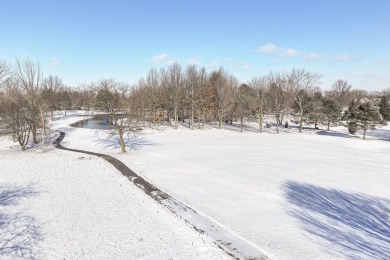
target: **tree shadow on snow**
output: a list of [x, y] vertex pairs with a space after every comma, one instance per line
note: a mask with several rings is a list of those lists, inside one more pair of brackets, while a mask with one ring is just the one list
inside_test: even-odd
[[355, 138], [360, 139], [360, 137], [352, 135], [345, 133], [329, 131], [322, 130], [324, 131], [320, 131], [316, 133], [317, 135], [330, 136], [334, 137], [351, 138]]
[[[375, 130], [367, 130], [366, 134], [366, 138], [369, 139], [375, 139], [385, 141], [389, 141], [390, 135], [390, 130], [378, 128]], [[321, 135], [332, 136], [336, 137], [351, 138], [362, 139], [362, 137], [360, 136], [355, 135], [351, 135], [347, 133], [328, 131], [323, 130], [325, 131], [320, 131], [315, 134]], [[360, 130], [356, 132], [358, 133], [356, 134], [363, 135], [363, 131]]]
[[33, 196], [37, 194], [32, 185], [24, 186], [0, 185], [0, 258], [14, 259], [16, 258], [31, 259], [35, 259], [39, 257], [38, 243], [44, 239], [40, 232], [40, 228], [36, 222], [35, 218], [14, 209], [13, 207], [16, 206], [21, 199]]
[[[156, 145], [156, 143], [154, 143], [144, 138], [140, 137], [134, 137], [130, 136], [128, 137], [124, 137], [125, 144], [126, 148], [137, 150], [143, 147], [144, 146], [152, 145]], [[105, 139], [101, 139], [97, 141], [95, 141], [99, 144], [103, 144], [105, 148], [113, 148], [117, 149], [120, 148], [120, 141], [118, 136], [116, 136], [111, 138]]]
[[368, 196], [363, 194], [359, 194], [347, 193], [339, 190], [322, 188], [317, 186], [289, 181], [284, 184], [285, 197], [288, 202], [289, 214], [298, 220], [304, 229], [311, 234], [319, 237], [329, 243], [331, 250], [337, 252], [347, 258], [352, 259], [390, 259], [390, 200]]
[[389, 141], [390, 139], [390, 130], [381, 128], [378, 127], [376, 130], [368, 130], [366, 134], [367, 136], [376, 138], [377, 139], [385, 141]]

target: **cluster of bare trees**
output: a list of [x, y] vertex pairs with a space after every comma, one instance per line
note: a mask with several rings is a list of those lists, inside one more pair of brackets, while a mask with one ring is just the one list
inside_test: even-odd
[[15, 64], [11, 64], [4, 61], [0, 61], [0, 134], [4, 134], [11, 135], [14, 141], [18, 142], [24, 151], [29, 141], [36, 144], [42, 141], [47, 129], [47, 122], [50, 117], [53, 118], [53, 112], [57, 110], [65, 110], [72, 107], [71, 100], [82, 104], [85, 94], [71, 89], [63, 84], [61, 79], [55, 76], [50, 76], [44, 79], [39, 63], [33, 63], [31, 60], [27, 59], [23, 61], [16, 60]]
[[[242, 132], [244, 123], [257, 122], [259, 132], [263, 132], [263, 128], [274, 126], [278, 134], [281, 126], [288, 127], [288, 121], [297, 123], [302, 133], [303, 123], [312, 124], [316, 128], [320, 125], [330, 126], [340, 122], [342, 110], [346, 109], [352, 101], [366, 97], [390, 96], [390, 91], [368, 93], [363, 90], [353, 90], [351, 85], [345, 80], [337, 80], [328, 91], [323, 92], [319, 87], [322, 75], [302, 69], [294, 69], [288, 72], [270, 72], [266, 75], [253, 77], [248, 83], [240, 83], [237, 78], [222, 68], [209, 72], [205, 68], [192, 65], [183, 68], [179, 63], [174, 63], [167, 67], [159, 70], [152, 68], [147, 75], [133, 85], [111, 79], [105, 79], [75, 88], [70, 88], [63, 84], [61, 79], [55, 76], [43, 77], [39, 64], [28, 60], [16, 62], [12, 65], [4, 61], [0, 61], [0, 133], [9, 134], [25, 149], [31, 137], [33, 143], [38, 143], [41, 135], [45, 134], [48, 120], [53, 119], [54, 111], [63, 110], [65, 117], [67, 109], [91, 109], [105, 112], [115, 126], [115, 134], [119, 135], [122, 151], [125, 151], [123, 136], [127, 133], [135, 133], [146, 124], [169, 124], [176, 129], [181, 123], [192, 129], [202, 129], [207, 124], [220, 128], [225, 124], [231, 124], [238, 121]], [[266, 117], [268, 122], [273, 118], [273, 123], [264, 124]]]
[[278, 134], [280, 125], [290, 119], [298, 123], [300, 133], [303, 128], [303, 123], [312, 124], [317, 127], [321, 124], [329, 127], [332, 123], [337, 123], [340, 119], [342, 109], [346, 108], [351, 101], [371, 95], [364, 90], [352, 90], [350, 85], [347, 81], [339, 80], [333, 84], [331, 90], [322, 92], [319, 86], [322, 75], [302, 69], [294, 69], [288, 72], [270, 72], [266, 75], [259, 77], [253, 77], [248, 83], [240, 84], [237, 79], [222, 68], [207, 73], [206, 69], [191, 65], [183, 69], [179, 64], [175, 63], [165, 69], [157, 70], [153, 68], [149, 72], [146, 77], [141, 79], [134, 87], [132, 94], [133, 98], [142, 114], [145, 121], [158, 122], [167, 121], [176, 129], [180, 122], [186, 122], [190, 129], [201, 128], [206, 124], [213, 124], [218, 128], [222, 128], [224, 123], [240, 122], [241, 130], [244, 123], [257, 121], [259, 126], [259, 132], [263, 131], [265, 115], [274, 117], [274, 125]]

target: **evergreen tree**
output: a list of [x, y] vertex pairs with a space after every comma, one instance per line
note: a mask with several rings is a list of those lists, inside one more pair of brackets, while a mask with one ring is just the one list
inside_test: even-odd
[[327, 131], [331, 130], [330, 129], [330, 126], [331, 124], [339, 121], [340, 119], [341, 109], [339, 105], [334, 100], [326, 98], [325, 97], [322, 101], [322, 107], [323, 121], [327, 126]]
[[307, 115], [307, 120], [306, 122], [310, 124], [314, 124], [314, 128], [317, 129], [318, 129], [318, 125], [322, 120], [323, 122], [322, 103], [324, 97], [323, 97], [321, 92], [316, 92], [310, 100], [310, 103], [308, 107], [309, 111]]
[[379, 111], [382, 116], [383, 120], [385, 121], [389, 121], [390, 119], [390, 106], [388, 101], [386, 97], [387, 96], [382, 96], [379, 105]]
[[344, 118], [348, 121], [348, 128], [350, 133], [354, 133], [359, 129], [363, 130], [363, 140], [365, 140], [366, 130], [370, 129], [375, 131], [375, 126], [381, 123], [382, 118], [377, 109], [372, 106], [371, 102], [366, 102], [359, 105], [355, 102], [352, 102], [349, 107], [345, 114]]

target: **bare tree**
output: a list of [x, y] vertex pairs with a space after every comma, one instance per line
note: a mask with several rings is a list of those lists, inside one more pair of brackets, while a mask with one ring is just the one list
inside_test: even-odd
[[146, 93], [146, 101], [148, 105], [149, 122], [150, 121], [155, 122], [155, 121], [159, 120], [160, 122], [158, 113], [159, 99], [158, 95], [159, 91], [160, 83], [160, 77], [157, 70], [155, 68], [151, 68], [153, 69], [150, 69], [146, 77], [145, 83]]
[[268, 90], [269, 96], [270, 108], [276, 120], [277, 133], [279, 134], [279, 128], [281, 116], [282, 111], [286, 93], [285, 91], [286, 85], [286, 80], [283, 74], [278, 73], [270, 72], [267, 77], [268, 77], [269, 91]]
[[167, 84], [167, 87], [169, 91], [168, 93], [169, 93], [168, 97], [173, 108], [174, 118], [174, 128], [176, 129], [178, 128], [179, 114], [181, 97], [183, 84], [183, 74], [181, 66], [177, 63], [174, 63], [168, 67], [167, 73], [163, 74], [165, 75], [165, 84]]
[[306, 98], [307, 94], [311, 92], [317, 85], [322, 77], [322, 75], [315, 73], [310, 72], [303, 69], [293, 69], [287, 76], [288, 80], [288, 84], [291, 92], [293, 96], [295, 102], [299, 108], [299, 132], [302, 133], [302, 126], [303, 118], [305, 110], [304, 106], [306, 102]]
[[227, 113], [232, 108], [233, 100], [233, 86], [238, 84], [235, 78], [229, 76], [227, 72], [222, 68], [211, 73], [209, 81], [214, 91], [215, 95], [214, 94], [215, 102], [215, 108], [216, 116], [218, 124], [218, 128], [221, 129], [222, 127], [222, 123]]
[[250, 80], [249, 86], [254, 90], [255, 94], [255, 101], [256, 105], [255, 105], [257, 113], [259, 128], [259, 132], [262, 133], [263, 131], [263, 119], [265, 111], [267, 104], [268, 81], [267, 77], [255, 77]]
[[1, 87], [10, 75], [11, 70], [11, 66], [8, 62], [0, 60], [0, 87]]
[[253, 99], [255, 92], [254, 94], [254, 89], [252, 89], [249, 85], [245, 84], [241, 84], [239, 88], [237, 89], [236, 94], [236, 102], [235, 100], [236, 105], [235, 106], [237, 114], [240, 120], [240, 129], [241, 133], [243, 131], [244, 119], [247, 118], [247, 119], [251, 118], [252, 114], [254, 110], [254, 99]]
[[58, 99], [59, 92], [63, 86], [62, 80], [57, 76], [54, 76], [50, 75], [50, 76], [44, 79], [42, 83], [42, 87], [40, 93], [40, 97], [43, 104], [42, 104], [45, 111], [49, 111], [51, 115], [51, 119], [54, 120], [54, 112], [58, 107], [59, 97]]
[[[110, 133], [110, 136], [118, 135], [122, 154], [126, 152], [126, 146], [124, 138], [124, 135], [135, 134], [141, 130], [141, 125], [143, 122], [143, 117], [141, 112], [139, 109], [139, 100], [136, 95], [129, 95], [130, 89], [128, 83], [118, 82], [113, 79], [103, 79], [98, 82], [91, 85], [91, 86], [97, 93], [95, 107], [98, 110], [106, 112], [107, 119], [111, 122], [114, 128]], [[131, 91], [137, 91], [135, 88]]]
[[348, 83], [348, 81], [340, 79], [338, 79], [333, 85], [332, 83], [331, 90], [329, 91], [325, 91], [325, 96], [328, 98], [335, 100], [338, 104], [343, 109], [348, 106], [348, 104], [354, 99], [350, 97], [352, 86], [352, 85]]
[[41, 119], [39, 96], [42, 78], [42, 74], [39, 63], [34, 64], [31, 60], [27, 59], [22, 62], [16, 59], [16, 71], [15, 75], [20, 83], [20, 86], [26, 96], [26, 98], [30, 121], [29, 119], [33, 142], [38, 144], [37, 137], [37, 132]]
[[185, 79], [185, 85], [188, 98], [189, 107], [190, 111], [190, 116], [189, 125], [190, 129], [194, 130], [194, 117], [196, 102], [196, 98], [198, 97], [197, 92], [200, 88], [201, 81], [199, 75], [196, 65], [191, 65], [186, 68]]
[[388, 99], [390, 99], [390, 88], [386, 88], [388, 89], [383, 89], [378, 96], [384, 96]]
[[5, 91], [3, 95], [1, 95], [0, 102], [0, 134], [7, 135], [11, 135], [14, 141], [17, 141], [21, 147], [22, 150], [25, 150], [27, 145], [29, 141], [31, 130], [31, 117], [28, 104], [25, 93], [22, 92], [22, 88], [21, 83], [18, 78], [10, 78], [4, 82], [5, 87]]

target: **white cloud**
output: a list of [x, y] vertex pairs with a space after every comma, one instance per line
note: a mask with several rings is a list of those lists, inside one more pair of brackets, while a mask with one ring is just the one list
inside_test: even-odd
[[257, 52], [268, 54], [277, 52], [281, 50], [282, 49], [277, 46], [271, 43], [268, 43], [261, 46], [257, 49]]
[[192, 58], [188, 60], [188, 64], [193, 65], [201, 65], [201, 62], [203, 58], [202, 56], [196, 56], [192, 57]]
[[242, 60], [241, 65], [242, 70], [247, 71], [249, 71], [251, 68], [250, 64], [244, 61], [243, 62]]
[[385, 65], [390, 64], [390, 59], [381, 59], [383, 60], [379, 60], [375, 62], [375, 64], [380, 65]]
[[291, 57], [296, 56], [298, 55], [298, 51], [294, 49], [289, 48], [289, 49], [286, 50], [282, 55], [282, 56], [287, 57]]
[[337, 59], [337, 61], [344, 62], [353, 62], [358, 61], [362, 58], [360, 57], [356, 57], [345, 54], [341, 54]]
[[211, 69], [217, 69], [221, 66], [219, 62], [215, 61], [212, 62], [207, 66]]
[[55, 68], [59, 68], [61, 66], [57, 58], [58, 57], [54, 57], [50, 59], [49, 62], [50, 66], [54, 67]]
[[372, 72], [363, 72], [354, 70], [351, 70], [347, 71], [343, 71], [343, 74], [348, 77], [360, 77], [368, 79], [373, 78], [377, 75], [376, 74]]
[[302, 60], [307, 61], [315, 61], [320, 59], [323, 57], [320, 54], [316, 53], [312, 53], [310, 54], [303, 58], [305, 59]]
[[153, 62], [157, 64], [164, 63], [171, 63], [172, 61], [172, 60], [169, 55], [170, 54], [164, 53], [160, 53], [162, 54], [157, 55], [152, 58]]

